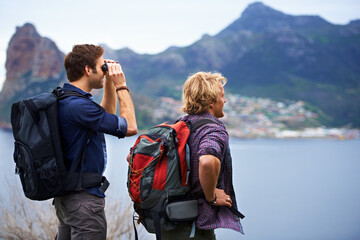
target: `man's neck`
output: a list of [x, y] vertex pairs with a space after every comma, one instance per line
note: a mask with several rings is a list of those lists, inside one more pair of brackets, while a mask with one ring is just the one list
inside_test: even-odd
[[72, 85], [86, 92], [90, 93], [92, 89], [91, 88], [88, 83], [87, 79], [86, 79], [83, 77], [78, 80], [71, 82], [69, 83]]

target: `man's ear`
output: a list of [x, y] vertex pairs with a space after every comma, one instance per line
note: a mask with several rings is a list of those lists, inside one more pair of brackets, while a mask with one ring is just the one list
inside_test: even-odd
[[85, 67], [85, 72], [88, 76], [89, 75], [92, 73], [92, 69], [87, 65]]
[[210, 103], [209, 108], [209, 109], [213, 109], [214, 107], [214, 103]]

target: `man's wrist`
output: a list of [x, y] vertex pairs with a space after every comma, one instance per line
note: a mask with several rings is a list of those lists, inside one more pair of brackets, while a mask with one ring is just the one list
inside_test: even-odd
[[214, 194], [215, 196], [213, 200], [212, 201], [208, 201], [206, 198], [205, 196], [205, 198], [206, 202], [211, 205], [217, 204], [216, 203], [216, 198], [217, 200], [216, 194]]
[[118, 88], [123, 86], [127, 86], [126, 81], [124, 82], [120, 82], [114, 83], [115, 88]]
[[121, 86], [116, 88], [116, 92], [117, 92], [121, 90], [127, 90], [129, 93], [129, 90], [127, 86]]

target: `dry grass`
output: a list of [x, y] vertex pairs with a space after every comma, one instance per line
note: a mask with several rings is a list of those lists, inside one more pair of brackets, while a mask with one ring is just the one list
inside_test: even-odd
[[[106, 211], [107, 220], [108, 224], [107, 238], [108, 240], [129, 239], [135, 239], [134, 235], [133, 220], [133, 213], [134, 211], [132, 207], [132, 203], [128, 202], [126, 207], [124, 203], [123, 205], [120, 200], [114, 200], [112, 197], [111, 199], [107, 199], [105, 211]], [[139, 239], [148, 239], [152, 236], [141, 226], [140, 229], [136, 223]]]
[[[11, 191], [2, 191], [12, 193], [5, 197], [1, 195], [0, 204], [0, 239], [17, 240], [42, 240], [55, 239], [57, 231], [58, 221], [56, 216], [54, 207], [52, 205], [52, 200], [42, 201], [33, 201], [26, 198], [25, 197], [19, 184], [12, 182], [11, 185], [7, 184], [7, 185]], [[122, 205], [121, 201], [107, 198], [105, 210], [107, 218], [108, 231], [107, 236], [107, 240], [134, 239], [133, 218], [133, 213], [132, 204], [128, 202]], [[141, 227], [138, 231], [139, 239], [149, 239], [150, 235]]]
[[[22, 194], [22, 192], [16, 191], [12, 191], [8, 198], [1, 202], [0, 217], [0, 238], [4, 239], [15, 240], [29, 239], [39, 240], [54, 239], [57, 231], [57, 220], [54, 209], [51, 204], [51, 201], [47, 201], [39, 202], [26, 199]], [[19, 188], [11, 188], [15, 190]]]

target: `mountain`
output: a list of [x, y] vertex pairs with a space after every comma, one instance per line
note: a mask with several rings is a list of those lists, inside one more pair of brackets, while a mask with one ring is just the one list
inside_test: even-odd
[[11, 39], [7, 50], [6, 69], [6, 80], [0, 95], [0, 126], [8, 126], [10, 117], [10, 107], [12, 103], [20, 99], [26, 98], [43, 92], [47, 92], [57, 86], [66, 79], [65, 72], [63, 65], [64, 54], [60, 51], [52, 40], [40, 36], [32, 24], [27, 23], [23, 26], [17, 28], [15, 33]]
[[[273, 9], [259, 2], [255, 2], [247, 7], [238, 19], [214, 36], [204, 34], [201, 39], [186, 47], [171, 47], [157, 55], [139, 54], [127, 48], [115, 50], [104, 45], [106, 58], [119, 60], [126, 74], [137, 109], [138, 119], [145, 122], [151, 114], [152, 102], [164, 96], [180, 99], [182, 85], [189, 74], [199, 71], [219, 71], [229, 80], [225, 88], [227, 92], [250, 96], [269, 98], [280, 101], [285, 99], [297, 101], [305, 101], [307, 106], [320, 113], [322, 124], [329, 126], [342, 126], [349, 124], [355, 127], [360, 127], [360, 19], [345, 25], [332, 24], [318, 16], [296, 16], [288, 15]], [[0, 119], [5, 123], [9, 113], [9, 104], [15, 100], [54, 87], [66, 79], [62, 65], [63, 55], [51, 41], [36, 34], [32, 25], [26, 24], [18, 29], [9, 44], [6, 67], [7, 77], [3, 90], [0, 94]], [[46, 72], [48, 61], [54, 61], [52, 74]], [[27, 48], [21, 41], [33, 46], [33, 50]], [[45, 45], [49, 47], [48, 52], [53, 54], [46, 55]], [[17, 67], [16, 75], [10, 66]], [[41, 58], [39, 52], [44, 52]], [[152, 125], [151, 120], [147, 124]]]
[[290, 16], [274, 10], [260, 3], [256, 3], [249, 6], [238, 20], [214, 37], [223, 40], [237, 37], [243, 39], [239, 41], [235, 40], [229, 42], [239, 46], [245, 46], [247, 50], [241, 57], [233, 56], [232, 62], [219, 70], [236, 81], [229, 82], [231, 88], [246, 94], [277, 99], [300, 99], [321, 108], [330, 118], [328, 124], [340, 126], [351, 122], [354, 126], [360, 127], [360, 26], [358, 20], [344, 26], [334, 25], [317, 16]]
[[198, 71], [219, 71], [229, 80], [227, 90], [232, 92], [250, 96], [265, 97], [280, 99], [303, 100], [312, 105], [320, 108], [329, 118], [323, 119], [325, 125], [340, 126], [350, 123], [356, 127], [360, 127], [360, 27], [359, 20], [351, 22], [346, 25], [334, 25], [317, 16], [291, 16], [275, 10], [257, 1], [248, 6], [239, 18], [223, 30], [214, 36], [205, 35], [198, 41], [189, 46], [181, 48], [172, 47], [163, 52], [156, 55], [140, 55], [125, 49], [113, 52], [113, 56], [121, 61], [135, 89], [147, 95], [180, 97], [180, 89], [188, 74]]

